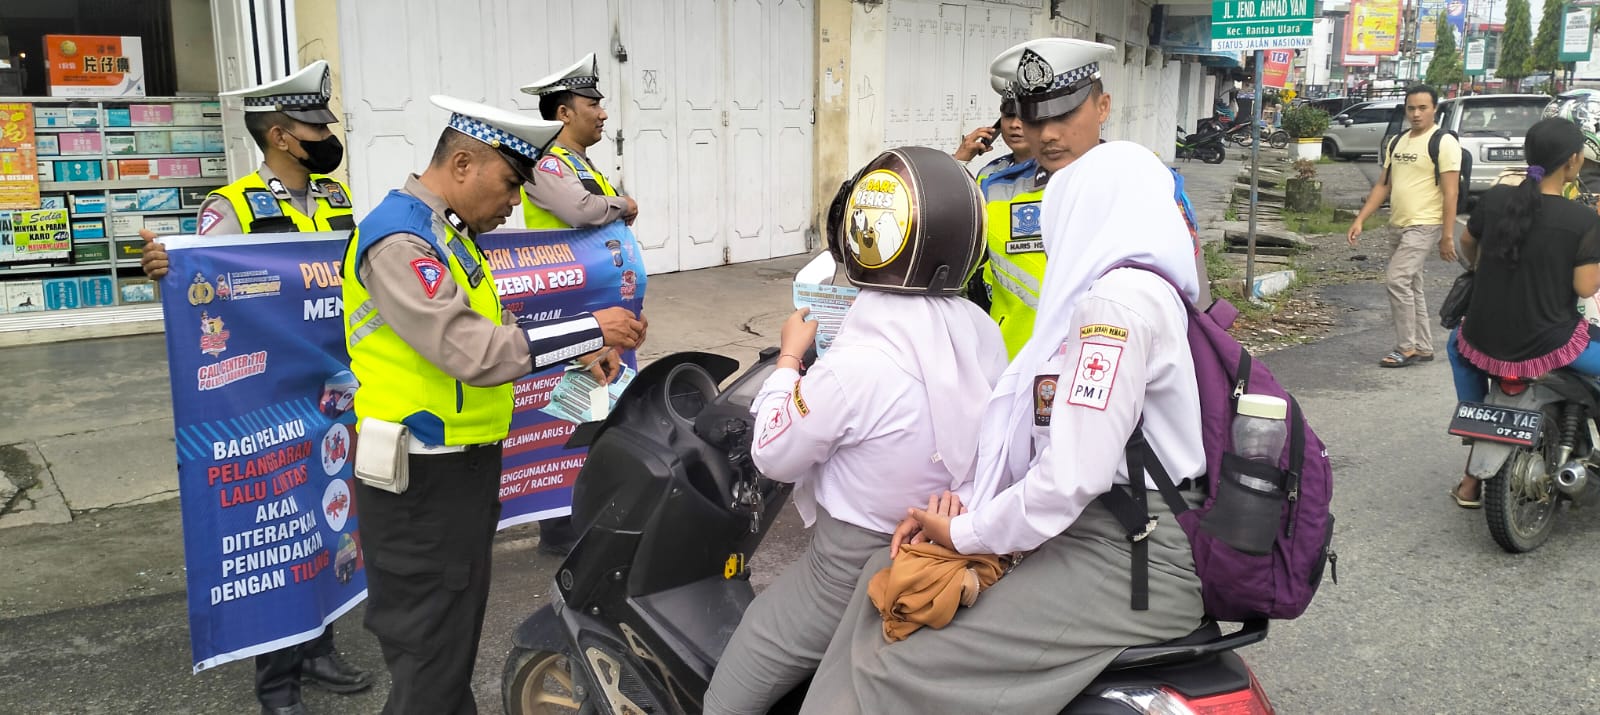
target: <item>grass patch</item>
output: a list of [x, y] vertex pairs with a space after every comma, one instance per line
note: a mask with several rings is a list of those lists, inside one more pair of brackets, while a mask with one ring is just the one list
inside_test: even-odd
[[[1343, 234], [1349, 229], [1349, 221], [1334, 218], [1334, 209], [1330, 206], [1325, 206], [1318, 211], [1307, 213], [1288, 211], [1282, 213], [1284, 224], [1292, 231], [1309, 234]], [[1363, 231], [1371, 230], [1387, 223], [1387, 215], [1381, 212], [1368, 218], [1363, 224]]]
[[1232, 222], [1240, 220], [1239, 212], [1235, 204], [1231, 200], [1224, 211], [1224, 220]]

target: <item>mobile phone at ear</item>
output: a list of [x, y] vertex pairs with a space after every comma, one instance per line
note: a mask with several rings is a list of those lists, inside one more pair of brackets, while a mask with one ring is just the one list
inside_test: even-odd
[[[985, 137], [980, 140], [986, 151], [992, 148], [994, 137]], [[994, 136], [998, 136], [1001, 129], [1002, 119], [995, 121], [992, 127], [994, 131]]]

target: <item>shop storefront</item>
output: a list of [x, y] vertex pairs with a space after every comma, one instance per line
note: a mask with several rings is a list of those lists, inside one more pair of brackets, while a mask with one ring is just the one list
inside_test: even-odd
[[25, 341], [27, 333], [77, 326], [113, 326], [160, 320], [157, 285], [144, 278], [139, 268], [140, 229], [169, 234], [193, 232], [197, 208], [210, 190], [228, 183], [227, 135], [217, 94], [219, 84], [210, 3], [205, 0], [0, 0], [0, 187], [0, 345]]

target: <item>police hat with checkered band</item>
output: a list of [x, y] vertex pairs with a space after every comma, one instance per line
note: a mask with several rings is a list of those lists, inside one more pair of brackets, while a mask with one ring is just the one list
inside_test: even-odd
[[442, 95], [433, 95], [429, 99], [434, 105], [451, 113], [447, 126], [451, 129], [476, 139], [493, 148], [512, 165], [513, 169], [526, 180], [531, 180], [531, 169], [564, 127], [561, 122], [547, 120], [487, 105]]
[[1007, 116], [1017, 115], [1017, 105], [1015, 89], [1011, 80], [1008, 76], [995, 75], [991, 74], [991, 85], [994, 90], [1001, 98], [1001, 114]]
[[998, 55], [990, 67], [991, 75], [1008, 78], [1015, 89], [1020, 117], [1025, 121], [1037, 122], [1068, 115], [1088, 98], [1092, 84], [1101, 78], [1100, 62], [1114, 58], [1117, 51], [1112, 47], [1101, 43], [1065, 38], [1045, 38], [1022, 43]]
[[244, 112], [280, 112], [291, 118], [308, 124], [323, 125], [337, 123], [337, 118], [327, 107], [332, 94], [331, 71], [326, 61], [318, 60], [289, 76], [272, 82], [247, 89], [224, 93], [219, 96], [242, 98]]
[[599, 100], [604, 98], [599, 89], [598, 65], [595, 53], [591, 53], [567, 69], [566, 69], [521, 87], [522, 92], [535, 95], [557, 94], [563, 92], [569, 92]]

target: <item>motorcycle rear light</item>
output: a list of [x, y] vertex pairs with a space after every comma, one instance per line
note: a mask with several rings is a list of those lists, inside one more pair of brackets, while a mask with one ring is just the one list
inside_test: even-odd
[[1200, 698], [1187, 698], [1178, 692], [1165, 688], [1115, 688], [1102, 692], [1099, 697], [1125, 705], [1144, 715], [1274, 715], [1274, 711], [1264, 692], [1252, 674], [1249, 688]]
[[1530, 382], [1521, 380], [1512, 380], [1511, 379], [1498, 381], [1498, 388], [1507, 396], [1516, 396], [1521, 394], [1528, 389]]

